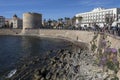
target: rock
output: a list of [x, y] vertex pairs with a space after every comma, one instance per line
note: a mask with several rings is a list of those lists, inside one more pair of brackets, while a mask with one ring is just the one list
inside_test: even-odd
[[46, 75], [46, 79], [49, 80], [50, 79], [52, 75], [49, 73]]
[[52, 77], [53, 80], [56, 80], [56, 74], [54, 73]]
[[[88, 51], [84, 51], [81, 49], [75, 49], [74, 47], [73, 51], [71, 46], [71, 49], [67, 50], [69, 49], [63, 49], [55, 51], [56, 50], [52, 50], [45, 56], [44, 57], [44, 58], [35, 57], [34, 60], [31, 61], [30, 62], [30, 63], [34, 63], [35, 60], [35, 62], [36, 63], [38, 64], [34, 64], [32, 66], [25, 64], [24, 67], [29, 69], [29, 67], [31, 71], [31, 68], [34, 72], [35, 73], [31, 73], [29, 74], [33, 74], [34, 78], [34, 80], [104, 80], [107, 76], [108, 78], [108, 76], [107, 72], [103, 72], [103, 70], [99, 67], [95, 63], [96, 58], [92, 55], [94, 54]], [[56, 53], [53, 57], [49, 56], [52, 55], [53, 51], [55, 53], [56, 51]], [[120, 75], [119, 73], [118, 75]], [[37, 65], [37, 68], [36, 66]], [[35, 70], [34, 68], [35, 67]]]
[[119, 79], [120, 80], [120, 69], [117, 74], [117, 76]]
[[26, 64], [24, 64], [22, 68], [25, 68], [29, 65]]
[[42, 74], [45, 70], [44, 66], [41, 70], [41, 72]]
[[43, 77], [39, 80], [45, 80]]
[[34, 78], [37, 80], [38, 80], [42, 77], [40, 75], [34, 74]]
[[109, 69], [108, 70], [108, 74], [110, 75], [114, 74], [114, 71], [113, 71]]

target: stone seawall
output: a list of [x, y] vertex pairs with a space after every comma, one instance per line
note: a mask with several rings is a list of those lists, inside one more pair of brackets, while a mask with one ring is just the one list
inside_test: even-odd
[[45, 37], [46, 36], [47, 37], [51, 37], [62, 38], [68, 40], [72, 42], [75, 42], [84, 43], [84, 45], [87, 44], [86, 46], [89, 48], [91, 46], [88, 45], [92, 39], [94, 34], [92, 33], [94, 32], [89, 32], [74, 30], [40, 30], [39, 33], [40, 36]]
[[92, 41], [93, 32], [89, 32], [85, 31], [87, 32], [83, 31], [71, 30], [40, 30], [39, 32], [40, 36], [46, 36], [59, 37], [63, 37], [68, 38], [74, 40], [82, 41], [83, 42], [88, 42], [86, 43], [90, 42], [91, 39]]
[[[57, 56], [56, 56], [52, 58], [47, 59], [48, 57], [48, 55], [45, 59], [49, 61], [52, 61], [46, 66], [43, 67], [45, 68], [39, 68], [34, 69], [33, 65], [37, 67], [36, 64], [41, 62], [39, 62], [40, 61], [45, 61], [38, 58], [34, 61], [31, 62], [31, 61], [27, 64], [23, 65], [23, 67], [21, 67], [20, 73], [16, 74], [15, 78], [11, 79], [13, 80], [17, 80], [17, 77], [18, 79], [20, 75], [23, 75], [23, 79], [25, 79], [34, 77], [33, 80], [40, 80], [40, 78], [42, 78], [41, 80], [48, 80], [52, 79], [57, 80], [79, 80], [77, 79], [86, 80], [104, 80], [109, 77], [108, 73], [112, 74], [114, 73], [108, 70], [108, 72], [105, 72], [100, 68], [96, 65], [95, 66], [96, 60], [95, 62], [96, 58], [94, 53], [86, 52], [84, 53], [85, 50], [88, 51], [88, 50], [84, 49], [83, 49], [82, 53], [79, 49], [79, 52], [73, 51], [69, 51], [73, 49], [74, 48], [70, 48], [70, 50], [60, 50], [65, 52], [61, 54], [61, 51], [59, 56], [59, 52]], [[30, 29], [23, 31], [15, 29], [1, 29], [0, 31], [0, 35], [15, 35], [32, 36], [45, 37], [58, 38], [67, 40], [72, 42], [77, 45], [83, 45], [89, 47], [90, 42], [93, 38], [94, 34], [94, 32], [85, 31], [71, 30], [57, 30], [37, 29]], [[120, 38], [112, 35], [108, 35], [107, 38], [111, 43], [111, 47], [118, 49], [120, 48]], [[99, 43], [101, 36], [100, 38], [100, 33], [97, 38], [97, 43]], [[120, 70], [117, 75], [119, 78], [120, 80]], [[120, 59], [118, 56], [118, 60], [120, 63]], [[63, 79], [56, 79], [60, 77]], [[74, 63], [79, 63], [79, 65], [78, 65]], [[34, 72], [34, 74], [31, 74], [31, 72]], [[60, 76], [58, 76], [58, 73], [60, 73]], [[39, 67], [40, 64], [38, 64], [38, 68]], [[51, 72], [52, 73], [47, 73], [47, 72]], [[76, 48], [74, 49], [78, 51]], [[73, 55], [69, 55], [69, 53], [71, 54]], [[61, 71], [61, 69], [63, 70], [65, 71]], [[24, 72], [25, 70], [25, 74], [23, 74]], [[113, 79], [109, 79], [107, 80], [111, 80]], [[42, 62], [42, 63], [46, 63], [44, 62]], [[73, 62], [68, 62], [71, 61]], [[52, 66], [51, 64], [52, 62]], [[80, 69], [79, 67], [80, 65]], [[54, 76], [53, 74], [54, 72]], [[33, 79], [29, 79], [31, 80]], [[81, 44], [82, 43], [84, 44]], [[88, 45], [85, 45], [86, 44]], [[58, 63], [59, 62], [61, 63]], [[59, 67], [61, 68], [58, 68]], [[29, 71], [26, 71], [27, 70]], [[30, 77], [31, 76], [33, 77]]]
[[120, 37], [112, 35], [108, 35], [107, 39], [111, 42], [111, 47], [118, 49], [120, 48]]
[[[25, 31], [23, 31], [20, 29], [0, 29], [0, 35], [22, 35], [37, 36], [44, 37], [59, 38], [65, 39], [67, 40], [75, 42], [74, 41], [85, 43], [90, 44], [90, 42], [93, 38], [94, 34], [94, 32], [85, 31], [71, 30], [54, 30], [50, 29], [52, 30], [48, 29], [29, 29]], [[120, 48], [120, 37], [117, 37], [112, 35], [108, 35], [107, 39], [111, 42], [111, 47], [118, 49]], [[99, 41], [99, 36], [101, 35], [98, 35], [98, 37], [97, 41]]]
[[[39, 30], [39, 35], [42, 36], [55, 37], [59, 37], [57, 38], [63, 37], [69, 40], [77, 41], [90, 44], [90, 42], [93, 38], [94, 34], [94, 32], [85, 31], [71, 30], [43, 30], [45, 29], [41, 30], [43, 29]], [[109, 40], [111, 43], [111, 47], [118, 49], [120, 48], [120, 37], [117, 37], [113, 35], [108, 35], [107, 40]], [[96, 43], [99, 43], [100, 36], [99, 34], [97, 40], [98, 42]]]
[[22, 32], [20, 31], [23, 29], [0, 29], [0, 35], [17, 35]]

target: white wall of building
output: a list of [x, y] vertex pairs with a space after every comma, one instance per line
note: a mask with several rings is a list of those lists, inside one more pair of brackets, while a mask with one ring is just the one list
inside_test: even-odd
[[0, 28], [5, 25], [5, 18], [2, 16], [0, 16]]
[[[81, 22], [80, 20], [81, 26], [87, 26], [91, 27], [95, 24], [101, 27], [105, 26], [103, 25], [107, 23], [105, 23], [105, 18], [107, 14], [108, 14], [113, 17], [114, 17], [115, 21], [112, 25], [112, 26], [116, 26], [117, 24], [117, 17], [120, 12], [119, 13], [120, 8], [113, 8], [109, 9], [101, 8], [96, 8], [92, 10], [93, 11], [83, 13], [79, 13], [74, 16], [78, 17], [82, 17], [82, 18]], [[79, 23], [78, 19], [77, 21], [76, 19], [76, 23]]]
[[12, 19], [13, 27], [14, 28], [22, 28], [22, 19], [16, 18], [18, 19]]

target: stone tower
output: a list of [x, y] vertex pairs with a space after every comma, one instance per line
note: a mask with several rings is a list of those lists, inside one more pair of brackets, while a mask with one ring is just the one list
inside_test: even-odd
[[37, 13], [33, 13], [29, 12], [28, 13], [24, 13], [23, 16], [23, 29], [36, 29], [41, 27], [42, 25], [42, 14]]

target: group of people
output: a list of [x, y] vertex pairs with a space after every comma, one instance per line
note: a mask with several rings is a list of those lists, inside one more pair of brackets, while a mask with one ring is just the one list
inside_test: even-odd
[[117, 35], [115, 36], [120, 36], [120, 27], [103, 27], [102, 30], [102, 32], [106, 32], [110, 34]]

